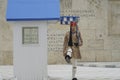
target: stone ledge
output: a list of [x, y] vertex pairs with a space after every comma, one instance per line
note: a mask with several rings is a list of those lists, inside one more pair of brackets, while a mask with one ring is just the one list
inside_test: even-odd
[[84, 62], [80, 63], [79, 61], [78, 66], [87, 67], [96, 67], [109, 68], [120, 68], [120, 62]]

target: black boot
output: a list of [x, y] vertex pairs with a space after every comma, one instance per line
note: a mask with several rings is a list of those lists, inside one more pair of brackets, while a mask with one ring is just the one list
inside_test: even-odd
[[72, 80], [77, 80], [77, 78], [73, 78]]

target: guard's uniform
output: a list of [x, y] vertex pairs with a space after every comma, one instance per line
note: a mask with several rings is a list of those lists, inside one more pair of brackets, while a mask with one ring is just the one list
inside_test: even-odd
[[[79, 49], [80, 46], [79, 45], [77, 46], [74, 45], [78, 42], [77, 41], [76, 33], [72, 33], [72, 38], [73, 46], [71, 47], [72, 51], [72, 58], [79, 59], [81, 59], [80, 48]], [[68, 31], [65, 36], [64, 39], [64, 43], [63, 48], [64, 46], [63, 50], [63, 54], [65, 57], [67, 53], [67, 49], [71, 46], [68, 46], [69, 37], [69, 33], [71, 32]], [[80, 42], [82, 43], [83, 42], [80, 34]]]

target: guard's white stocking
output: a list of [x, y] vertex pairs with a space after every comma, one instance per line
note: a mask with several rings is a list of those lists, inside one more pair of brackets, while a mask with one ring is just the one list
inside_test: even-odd
[[77, 59], [73, 59], [72, 62], [72, 78], [73, 78], [77, 77], [74, 75], [76, 75], [77, 65]]

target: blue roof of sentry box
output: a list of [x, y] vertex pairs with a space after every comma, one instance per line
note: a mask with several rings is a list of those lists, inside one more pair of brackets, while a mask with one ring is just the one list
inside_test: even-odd
[[25, 20], [23, 21], [34, 20], [58, 20], [60, 17], [60, 1], [58, 0], [8, 0], [7, 10], [6, 17], [7, 21], [21, 21]]

